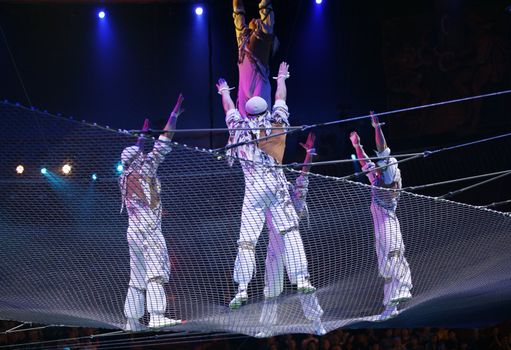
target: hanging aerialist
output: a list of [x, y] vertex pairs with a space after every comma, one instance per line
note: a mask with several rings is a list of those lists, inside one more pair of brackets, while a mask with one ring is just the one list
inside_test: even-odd
[[409, 265], [404, 255], [405, 251], [399, 220], [396, 215], [396, 211], [402, 185], [401, 173], [394, 157], [390, 157], [390, 150], [387, 145], [378, 117], [371, 113], [373, 126], [375, 130], [375, 141], [377, 149], [377, 157], [383, 158], [376, 163], [362, 158], [368, 158], [361, 144], [359, 135], [355, 132], [350, 133], [351, 141], [363, 170], [369, 179], [372, 186], [372, 193], [371, 212], [373, 218], [376, 250], [380, 275], [384, 278], [384, 293], [383, 304], [386, 308], [380, 316], [381, 321], [398, 315], [398, 304], [411, 299], [412, 280]]
[[[304, 247], [298, 228], [298, 218], [287, 187], [287, 180], [282, 169], [273, 167], [282, 163], [285, 146], [285, 134], [267, 140], [245, 144], [230, 148], [228, 152], [229, 160], [239, 159], [245, 176], [245, 192], [242, 212], [240, 234], [238, 242], [238, 252], [234, 269], [234, 279], [238, 284], [238, 292], [228, 305], [233, 309], [239, 308], [248, 298], [247, 287], [253, 276], [255, 269], [255, 247], [264, 224], [266, 210], [270, 211], [273, 224], [284, 239], [286, 263], [291, 283], [297, 285], [299, 292], [311, 293], [316, 290], [310, 283]], [[286, 103], [287, 92], [285, 80], [289, 77], [288, 64], [284, 62], [280, 66], [277, 81], [277, 89], [272, 113], [269, 112], [267, 102], [259, 96], [253, 97], [246, 103], [247, 116], [242, 116], [236, 108], [230, 96], [229, 87], [225, 80], [220, 79], [217, 85], [218, 91], [222, 98], [223, 107], [226, 114], [226, 123], [231, 132], [227, 147], [242, 142], [249, 142], [282, 130], [270, 129], [274, 127], [289, 127], [288, 117], [289, 115]], [[245, 130], [245, 128], [260, 128], [263, 130]]]
[[277, 40], [273, 32], [274, 22], [274, 15], [271, 0], [262, 0], [259, 4], [259, 10], [260, 18], [251, 20], [247, 26], [245, 19], [245, 8], [242, 0], [233, 0], [233, 13], [238, 49], [238, 59], [239, 81], [237, 102], [236, 106], [242, 116], [247, 116], [245, 108], [246, 103], [251, 97], [258, 96], [264, 99], [269, 107], [271, 104], [271, 88], [269, 76], [270, 69], [269, 64], [270, 57], [277, 47]]
[[[139, 137], [137, 144], [124, 149], [121, 155], [121, 159], [124, 169], [120, 179], [120, 185], [122, 196], [122, 205], [126, 207], [129, 218], [129, 225], [127, 233], [130, 255], [130, 277], [129, 286], [125, 302], [124, 312], [127, 319], [125, 330], [130, 331], [140, 331], [147, 328], [138, 320], [144, 315], [145, 307], [145, 300], [147, 296], [147, 310], [150, 315], [149, 328], [158, 328], [180, 324], [182, 320], [177, 320], [165, 317], [166, 307], [166, 296], [163, 284], [169, 281], [170, 265], [166, 243], [162, 233], [162, 205], [160, 197], [161, 184], [157, 174], [158, 167], [164, 160], [166, 155], [171, 151], [170, 142], [174, 134], [171, 130], [175, 129], [178, 117], [182, 113], [181, 106], [184, 97], [180, 94], [176, 104], [164, 128], [165, 132], [155, 142], [151, 152], [144, 154], [143, 149], [144, 136]], [[146, 118], [143, 130], [148, 132], [149, 122]]]

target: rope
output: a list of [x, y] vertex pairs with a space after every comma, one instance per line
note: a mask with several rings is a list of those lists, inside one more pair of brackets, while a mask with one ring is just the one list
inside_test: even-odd
[[[435, 150], [431, 151], [427, 150], [421, 153], [417, 153], [407, 158], [394, 162], [388, 164], [383, 166], [372, 168], [371, 170], [367, 171], [358, 172], [347, 176], [341, 178], [346, 180], [352, 179], [359, 176], [364, 175], [369, 172], [387, 167], [387, 166], [406, 162], [415, 159], [422, 157], [425, 158], [431, 155], [446, 151], [460, 148], [489, 141], [511, 136], [511, 133], [508, 133], [500, 135], [486, 138], [456, 145], [442, 148]], [[443, 198], [442, 196], [438, 198]]]
[[511, 136], [511, 132], [509, 133], [503, 134], [496, 136], [490, 137], [483, 139], [478, 140], [465, 143], [452, 146], [446, 147], [436, 150], [430, 152], [431, 154], [440, 152], [459, 148], [471, 145], [494, 140]]
[[508, 200], [496, 202], [491, 203], [491, 204], [480, 206], [482, 208], [490, 208], [503, 205], [510, 203], [511, 203], [511, 199], [509, 200]]
[[30, 99], [25, 85], [18, 68], [13, 54], [10, 48], [7, 38], [3, 29], [1, 25], [0, 26], [0, 31], [4, 40], [8, 53], [15, 70], [16, 74], [21, 85], [26, 99], [28, 103], [32, 108], [32, 104]]
[[[388, 158], [386, 157], [368, 157], [366, 158], [355, 158], [345, 159], [326, 161], [322, 161], [306, 163], [295, 163], [297, 162], [281, 165], [276, 165], [275, 167], [283, 168], [296, 167], [301, 167], [307, 165], [313, 166], [322, 165], [327, 165], [343, 163], [347, 163], [354, 162], [362, 160], [379, 160]], [[424, 153], [410, 153], [406, 154], [396, 154], [391, 157], [398, 158], [409, 157], [418, 155], [422, 155]]]
[[421, 189], [427, 188], [453, 183], [465, 181], [477, 179], [485, 177], [493, 176], [511, 172], [511, 168], [510, 170], [507, 170], [490, 173], [467, 177], [454, 179], [440, 182], [426, 184], [422, 185], [414, 186], [410, 186], [402, 188], [401, 190], [406, 191], [420, 190]]
[[[300, 127], [296, 127], [290, 131], [269, 135], [261, 138], [229, 145], [222, 148], [215, 149], [214, 152], [224, 152], [232, 148], [250, 144], [285, 135], [293, 133], [297, 131], [304, 131], [313, 128], [322, 127], [370, 118], [371, 114], [328, 122], [309, 125], [303, 125]], [[503, 91], [497, 92], [473, 96], [456, 99], [434, 103], [423, 105], [405, 108], [374, 114], [376, 116], [383, 116], [405, 112], [429, 108], [461, 102], [495, 96], [507, 94], [511, 93], [511, 90], [505, 90]]]
[[[195, 129], [172, 129], [167, 132], [180, 133], [179, 132], [183, 133], [188, 132], [192, 133], [193, 132], [218, 132], [233, 131], [235, 129], [223, 128], [199, 128]], [[278, 130], [297, 129], [301, 129], [301, 126], [292, 126], [288, 127], [276, 127], [266, 128], [262, 127], [258, 128], [236, 128], [235, 130], [242, 130], [246, 131], [257, 130]], [[135, 129], [128, 130], [129, 133], [139, 134], [142, 133], [163, 133], [168, 131], [164, 130], [150, 129], [147, 131]]]
[[341, 177], [341, 179], [350, 180], [352, 179], [380, 169], [385, 168], [391, 165], [403, 163], [412, 160], [422, 157], [426, 158], [429, 154], [426, 152], [422, 153], [419, 153], [413, 156], [394, 162], [389, 163], [385, 165], [372, 168], [369, 170], [364, 171], [355, 173], [347, 176]]
[[505, 173], [484, 181], [482, 181], [473, 185], [465, 187], [455, 191], [448, 192], [447, 194], [438, 197], [436, 198], [443, 199], [449, 198], [451, 197], [458, 194], [471, 189], [482, 185], [496, 180], [506, 176], [511, 175], [511, 171], [509, 171]]
[[[0, 31], [4, 40], [9, 56], [21, 86], [26, 99], [30, 107], [30, 110], [33, 111], [34, 109], [23, 79], [16, 63], [15, 59], [4, 31], [2, 26], [0, 24]], [[38, 130], [42, 137], [45, 142], [46, 148], [49, 154], [51, 154], [45, 135], [40, 125], [39, 119], [35, 118], [35, 122], [38, 127]]]

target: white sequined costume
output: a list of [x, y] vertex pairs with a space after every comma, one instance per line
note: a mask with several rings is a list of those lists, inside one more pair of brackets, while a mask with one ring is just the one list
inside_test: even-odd
[[375, 242], [375, 248], [377, 255], [379, 271], [380, 275], [386, 279], [387, 283], [385, 283], [383, 304], [388, 305], [392, 299], [392, 295], [398, 294], [402, 287], [409, 290], [413, 287], [409, 265], [405, 257], [405, 246], [403, 240], [399, 221], [396, 215], [396, 211], [399, 198], [399, 192], [387, 189], [382, 189], [378, 188], [388, 184], [397, 183], [395, 189], [401, 189], [402, 185], [400, 171], [397, 164], [397, 160], [390, 156], [390, 149], [386, 148], [383, 152], [377, 154], [380, 157], [388, 157], [378, 162], [378, 166], [387, 165], [382, 171], [380, 175], [370, 169], [377, 168], [374, 162], [368, 162], [361, 170], [368, 171], [367, 176], [373, 186], [371, 209], [374, 224]]

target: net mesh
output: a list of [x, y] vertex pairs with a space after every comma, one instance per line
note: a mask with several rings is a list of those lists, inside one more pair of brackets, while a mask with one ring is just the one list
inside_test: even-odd
[[[126, 212], [120, 215], [121, 199], [116, 168], [122, 149], [137, 142], [133, 136], [83, 123], [67, 120], [41, 112], [3, 103], [0, 107], [1, 178], [0, 233], [0, 319], [90, 327], [121, 328], [125, 327], [124, 305], [130, 277], [130, 256], [126, 235], [129, 220]], [[157, 170], [161, 181], [162, 231], [168, 250], [171, 268], [170, 281], [164, 285], [167, 304], [166, 316], [188, 321], [171, 329], [184, 330], [237, 332], [253, 335], [261, 330], [261, 316], [264, 306], [264, 270], [269, 232], [265, 226], [255, 247], [256, 271], [248, 289], [248, 303], [235, 311], [227, 306], [238, 290], [233, 278], [233, 268], [237, 253], [241, 214], [245, 188], [244, 174], [238, 161], [232, 167], [209, 151], [172, 143], [172, 151]], [[424, 196], [402, 193], [397, 210], [414, 284], [412, 300], [400, 305], [405, 312], [434, 300], [467, 300], [476, 295], [487, 295], [509, 289], [511, 259], [509, 233], [511, 229], [511, 218], [508, 214]], [[315, 295], [324, 312], [322, 319], [326, 331], [363, 321], [369, 321], [382, 312], [383, 279], [379, 277], [370, 207], [372, 187], [331, 177], [310, 175], [307, 199], [309, 214], [307, 220], [302, 219], [299, 227], [307, 258], [311, 282], [317, 289]], [[275, 299], [277, 323], [270, 327], [273, 334], [314, 332], [314, 325], [305, 317], [302, 305], [304, 295], [298, 292], [285, 275], [283, 293]], [[65, 177], [59, 170], [66, 161], [73, 165], [71, 174]], [[293, 184], [300, 173], [284, 170], [287, 180]], [[25, 166], [24, 174], [17, 175], [14, 170], [19, 163]], [[141, 322], [148, 323], [149, 315], [146, 310]], [[48, 168], [46, 175], [39, 172], [42, 167]], [[97, 173], [96, 182], [90, 177]]]

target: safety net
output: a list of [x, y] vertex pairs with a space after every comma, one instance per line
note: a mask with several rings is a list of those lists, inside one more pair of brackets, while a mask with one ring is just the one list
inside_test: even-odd
[[[312, 174], [308, 175], [307, 211], [296, 224], [297, 208], [289, 208], [289, 192], [283, 181], [295, 184], [301, 173], [290, 169], [278, 170], [236, 161], [231, 167], [223, 154], [174, 143], [164, 145], [172, 148], [157, 170], [161, 185], [161, 234], [165, 244], [155, 258], [150, 256], [154, 243], [146, 236], [158, 223], [139, 222], [141, 255], [144, 259], [170, 261], [170, 276], [165, 286], [165, 317], [187, 321], [165, 329], [174, 330], [235, 332], [254, 335], [264, 328], [271, 334], [314, 332], [319, 317], [326, 331], [363, 322], [365, 327], [371, 327], [383, 311], [384, 280], [379, 273], [371, 208], [372, 188], [361, 183]], [[120, 214], [122, 198], [119, 182], [126, 170], [118, 167], [123, 149], [135, 144], [138, 138], [125, 132], [105, 128], [2, 102], [0, 106], [0, 194], [0, 319], [47, 324], [111, 328], [125, 328], [125, 303], [130, 283], [130, 246], [127, 238], [128, 226], [137, 225], [129, 221], [126, 209]], [[505, 213], [440, 199], [402, 192], [397, 207], [397, 215], [406, 249], [400, 251], [409, 264], [413, 284], [411, 300], [399, 304], [400, 313], [395, 322], [408, 312], [421, 309], [422, 319], [497, 299], [509, 303], [511, 268], [511, 216]], [[283, 291], [265, 299], [265, 261], [269, 242], [268, 221], [255, 245], [239, 243], [242, 212], [248, 215], [243, 205], [245, 195], [254, 196], [255, 206], [272, 207], [272, 223], [278, 232], [276, 239], [285, 245], [286, 235], [293, 233], [302, 240], [305, 253], [291, 251], [300, 244], [291, 242], [282, 256], [286, 273], [278, 275]], [[238, 249], [245, 251], [252, 249], [256, 267], [248, 287], [246, 303], [236, 308], [228, 307], [238, 290], [233, 275]], [[303, 269], [304, 258], [309, 269], [300, 276], [317, 289], [300, 292], [292, 280], [293, 269]], [[139, 176], [140, 191], [156, 196], [154, 184], [143, 187], [144, 174]], [[256, 230], [261, 223], [253, 215], [246, 221], [245, 230]], [[147, 325], [150, 320], [149, 305], [142, 308], [141, 324]], [[255, 178], [256, 185], [246, 183], [242, 166]], [[155, 139], [145, 142], [146, 153], [154, 149]], [[150, 201], [136, 205], [156, 208], [158, 204]], [[69, 175], [62, 174], [62, 165], [69, 164]], [[434, 306], [443, 300], [442, 309]], [[149, 281], [142, 275], [142, 284]]]

